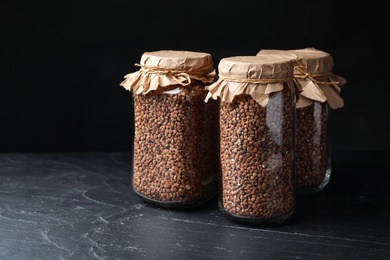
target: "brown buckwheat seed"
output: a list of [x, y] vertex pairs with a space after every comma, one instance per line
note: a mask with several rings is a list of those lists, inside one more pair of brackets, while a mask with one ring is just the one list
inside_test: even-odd
[[266, 108], [260, 105], [248, 95], [238, 95], [231, 103], [221, 102], [220, 116], [221, 150], [221, 164], [222, 168], [220, 193], [223, 209], [229, 214], [240, 217], [272, 219], [287, 215], [293, 212], [295, 205], [295, 189], [293, 162], [293, 146], [294, 138], [291, 132], [294, 127], [294, 106], [292, 106], [292, 94], [288, 89], [272, 94]]
[[195, 81], [189, 86], [176, 85], [151, 91], [146, 94], [133, 95], [135, 119], [134, 158], [133, 188], [140, 196], [163, 205], [177, 205], [194, 206], [204, 202], [217, 192], [217, 175], [220, 168], [219, 157], [219, 130], [218, 126], [219, 114], [219, 103], [216, 101], [205, 103], [206, 91], [202, 82]]
[[297, 189], [315, 187], [321, 184], [325, 177], [327, 166], [327, 116], [326, 103], [315, 102], [307, 107], [297, 108], [296, 113], [296, 151], [297, 149], [296, 158], [296, 173]]

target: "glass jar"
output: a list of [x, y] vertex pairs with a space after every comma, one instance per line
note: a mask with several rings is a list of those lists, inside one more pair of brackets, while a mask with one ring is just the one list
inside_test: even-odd
[[295, 211], [294, 150], [295, 104], [295, 89], [293, 79], [293, 65], [290, 59], [272, 55], [264, 55], [260, 56], [239, 56], [224, 58], [219, 63], [219, 77], [218, 81], [205, 88], [210, 91], [206, 98], [206, 103], [211, 98], [220, 100], [220, 145], [221, 173], [219, 179], [218, 205], [221, 210], [227, 218], [243, 223], [260, 224], [280, 224]]
[[140, 64], [135, 64], [140, 67], [139, 71], [126, 75], [124, 80], [121, 84], [124, 88], [131, 91], [134, 102], [134, 118], [135, 128], [133, 153], [133, 169], [132, 186], [136, 194], [151, 204], [163, 207], [176, 208], [186, 208], [199, 206], [214, 196], [217, 192], [217, 178], [220, 167], [219, 158], [219, 132], [218, 128], [219, 112], [219, 102], [204, 103], [207, 93], [204, 86], [215, 81], [216, 76], [211, 55], [206, 53], [170, 50], [152, 52], [146, 52], [142, 55]]
[[331, 157], [331, 146], [330, 135], [328, 130], [329, 120], [329, 108], [334, 109], [343, 107], [344, 103], [340, 95], [341, 87], [347, 82], [342, 77], [334, 75], [332, 72], [334, 64], [333, 59], [329, 53], [312, 48], [303, 48], [305, 49], [287, 50], [260, 50], [257, 55], [272, 54], [276, 54], [291, 58], [294, 64], [294, 77], [300, 89], [299, 97], [296, 104], [296, 170], [297, 194], [302, 195], [314, 193], [321, 191], [329, 182], [332, 170]]

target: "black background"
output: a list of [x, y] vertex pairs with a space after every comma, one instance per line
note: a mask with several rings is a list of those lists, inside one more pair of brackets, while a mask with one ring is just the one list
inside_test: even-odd
[[138, 63], [143, 52], [167, 49], [209, 52], [213, 57], [216, 69], [220, 59], [227, 56], [254, 55], [261, 49], [292, 49], [312, 47], [331, 53], [335, 62], [334, 73], [345, 78], [347, 83], [340, 93], [346, 103], [343, 108], [332, 111], [330, 129], [332, 136], [333, 150], [340, 151], [375, 150], [388, 150], [390, 146], [390, 130], [389, 115], [390, 93], [387, 44], [386, 40], [388, 32], [387, 21], [389, 15], [386, 8], [373, 2], [337, 1], [213, 1], [110, 1], [106, 0], [36, 1], [0, 1], [0, 152], [61, 152], [84, 151], [125, 151], [131, 148], [133, 126], [131, 93], [119, 86], [125, 74], [136, 71], [134, 64]]

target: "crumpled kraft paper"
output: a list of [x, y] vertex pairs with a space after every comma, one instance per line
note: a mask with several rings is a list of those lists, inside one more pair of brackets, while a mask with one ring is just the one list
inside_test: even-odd
[[213, 63], [211, 55], [206, 53], [187, 51], [165, 50], [150, 52], [146, 52], [142, 55], [140, 63], [135, 65], [140, 67], [139, 71], [138, 71], [125, 75], [125, 79], [119, 84], [126, 89], [132, 91], [136, 94], [145, 94], [160, 87], [164, 87], [177, 84], [184, 85], [188, 85], [191, 83], [191, 79], [199, 80], [205, 83], [210, 83], [214, 81], [216, 77], [216, 73], [213, 67]]
[[346, 80], [340, 76], [334, 75], [332, 72], [334, 64], [331, 55], [323, 51], [318, 50], [314, 48], [303, 48], [305, 49], [287, 50], [263, 49], [258, 52], [257, 55], [280, 55], [291, 58], [294, 64], [294, 76], [296, 83], [300, 88], [299, 95], [296, 105], [297, 108], [309, 106], [314, 102], [327, 102], [330, 108], [334, 109], [344, 107], [344, 102], [340, 95], [341, 87], [346, 84]]
[[205, 103], [211, 98], [215, 99], [219, 98], [225, 102], [232, 102], [235, 96], [243, 94], [251, 95], [254, 100], [264, 107], [268, 104], [270, 94], [284, 89], [285, 83], [295, 93], [295, 85], [293, 79], [293, 66], [291, 60], [283, 57], [272, 55], [264, 55], [262, 56], [238, 56], [225, 58], [220, 61], [219, 66], [219, 79], [214, 83], [206, 87], [209, 92], [205, 99]]

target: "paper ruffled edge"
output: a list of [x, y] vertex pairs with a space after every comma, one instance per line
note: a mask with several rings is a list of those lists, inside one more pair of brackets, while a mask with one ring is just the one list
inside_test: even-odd
[[[125, 79], [119, 85], [130, 91], [132, 91], [136, 94], [141, 94], [141, 93], [145, 94], [160, 87], [164, 87], [172, 85], [176, 85], [179, 84], [177, 80], [174, 75], [168, 74], [161, 74], [151, 73], [140, 71], [136, 72], [130, 73], [124, 76]], [[209, 83], [213, 82], [216, 76], [215, 68], [210, 73], [206, 74], [201, 77], [190, 75], [190, 78], [202, 81], [204, 83]]]
[[[285, 84], [281, 83], [267, 83], [261, 84], [232, 82], [219, 79], [214, 83], [205, 88], [209, 91], [205, 99], [205, 103], [211, 98], [215, 100], [218, 98], [225, 102], [232, 102], [236, 96], [243, 94], [247, 94], [251, 96], [257, 103], [264, 107], [268, 104], [270, 94], [276, 92], [283, 90]], [[286, 81], [289, 88], [295, 93], [295, 87], [292, 79], [287, 81]]]
[[[305, 107], [310, 105], [314, 102], [327, 102], [330, 108], [335, 109], [340, 108], [344, 106], [344, 102], [340, 94], [341, 88], [345, 85], [347, 81], [343, 77], [332, 74], [332, 75], [327, 76], [327, 82], [339, 82], [332, 84], [323, 84], [319, 83], [317, 87], [311, 80], [307, 79], [296, 79], [301, 84], [302, 88], [299, 99], [297, 102], [296, 107], [299, 108]], [[305, 95], [305, 88], [309, 86], [315, 87], [318, 93], [317, 98], [312, 97], [314, 96], [309, 97]], [[306, 82], [306, 85], [302, 84]]]

